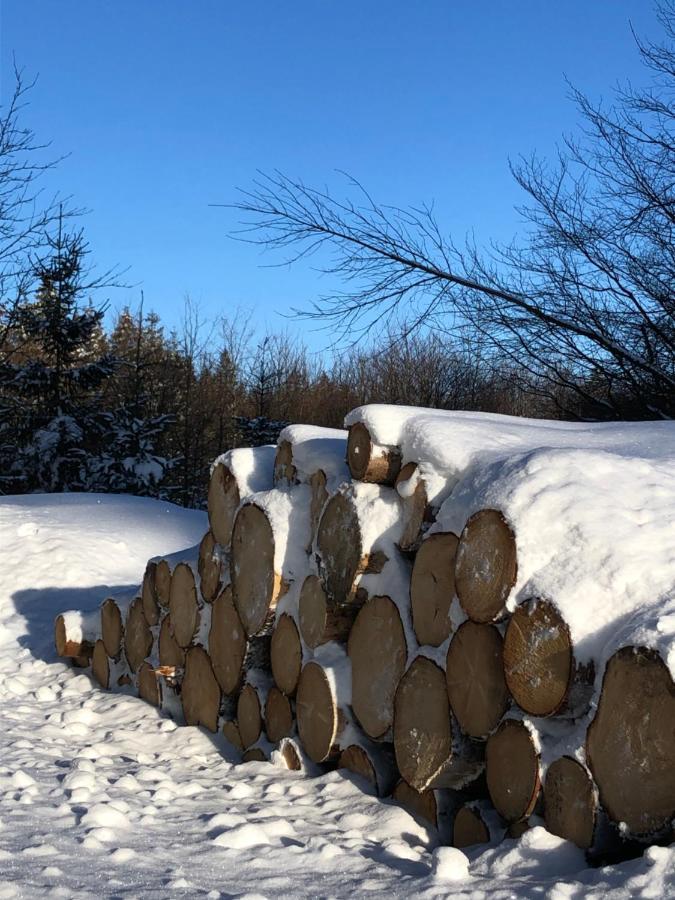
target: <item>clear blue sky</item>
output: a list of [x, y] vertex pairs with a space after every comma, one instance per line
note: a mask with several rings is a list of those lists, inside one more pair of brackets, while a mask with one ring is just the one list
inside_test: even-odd
[[433, 0], [417, 3], [400, 0], [314, 0], [235, 2], [201, 0], [0, 0], [1, 91], [3, 103], [12, 88], [12, 54], [29, 75], [40, 76], [24, 119], [58, 154], [69, 153], [49, 183], [91, 211], [83, 223], [97, 264], [130, 266], [126, 279], [137, 286], [110, 294], [114, 306], [138, 302], [142, 286], [147, 303], [172, 324], [179, 320], [186, 291], [199, 301], [206, 316], [244, 306], [258, 327], [285, 328], [274, 312], [309, 302], [323, 288], [312, 268], [262, 269], [260, 251], [228, 239], [236, 214], [208, 205], [233, 200], [237, 186], [249, 186], [257, 170], [279, 169], [312, 185], [341, 188], [336, 168], [358, 177], [379, 201], [401, 205], [434, 200], [440, 221], [461, 238], [472, 229], [480, 239], [509, 238], [518, 227], [514, 206], [520, 198], [508, 171], [508, 158], [523, 152], [551, 153], [561, 133], [572, 128], [578, 117], [568, 100], [564, 75], [593, 96], [606, 95], [619, 77], [643, 80], [628, 22], [643, 34], [659, 35], [650, 0], [510, 0]]

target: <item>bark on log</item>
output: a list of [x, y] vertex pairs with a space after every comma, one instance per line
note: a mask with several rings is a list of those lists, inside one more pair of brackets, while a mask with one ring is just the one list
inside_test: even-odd
[[382, 797], [390, 795], [399, 777], [392, 746], [384, 744], [376, 745], [369, 741], [363, 740], [357, 743], [350, 743], [341, 752], [338, 762], [338, 768], [347, 770], [366, 780], [374, 789], [377, 796]]
[[283, 738], [291, 735], [294, 727], [294, 719], [292, 706], [289, 697], [276, 686], [269, 687], [269, 689], [265, 703], [264, 714], [264, 725], [265, 731], [270, 741], [277, 743]]
[[264, 731], [264, 721], [263, 714], [268, 694], [271, 687], [271, 680], [266, 673], [252, 670], [247, 673], [245, 682], [239, 694], [237, 705], [237, 721], [243, 746], [247, 749], [259, 741]]
[[402, 513], [403, 529], [398, 545], [401, 550], [407, 552], [415, 551], [421, 546], [424, 524], [432, 521], [433, 517], [429, 505], [425, 483], [420, 476], [417, 464], [409, 461], [400, 471], [395, 482], [396, 491], [402, 499]]
[[452, 532], [439, 532], [431, 535], [423, 541], [415, 557], [412, 572], [410, 592], [413, 627], [420, 645], [439, 646], [452, 634], [451, 606], [455, 596], [455, 559], [459, 538]]
[[169, 611], [174, 637], [179, 646], [185, 649], [190, 647], [199, 630], [200, 624], [200, 609], [201, 605], [191, 567], [185, 563], [179, 563], [172, 573], [169, 606]]
[[541, 787], [539, 754], [530, 730], [522, 721], [507, 718], [488, 739], [486, 749], [486, 770], [488, 790], [494, 807], [507, 822], [511, 823], [526, 819], [533, 811], [539, 797]]
[[346, 642], [361, 604], [353, 603], [348, 605], [334, 606], [330, 605], [319, 576], [310, 575], [303, 581], [299, 601], [299, 614], [298, 621], [300, 633], [303, 641], [310, 649], [314, 649], [326, 643], [333, 641], [340, 643]]
[[363, 423], [357, 422], [349, 428], [347, 451], [347, 460], [352, 477], [357, 481], [393, 485], [401, 467], [401, 454], [399, 448], [391, 446], [374, 444], [371, 438], [368, 429]]
[[588, 764], [598, 787], [601, 804], [612, 821], [625, 823], [625, 827], [632, 835], [640, 837], [654, 835], [668, 829], [675, 813], [675, 686], [670, 671], [656, 651], [642, 647], [626, 646], [616, 652], [610, 659], [605, 670], [597, 712], [588, 730], [586, 748]]
[[217, 544], [212, 532], [208, 531], [203, 537], [199, 547], [198, 570], [200, 581], [200, 589], [203, 599], [207, 602], [213, 601], [219, 592], [222, 577], [223, 561], [220, 548]]
[[505, 682], [502, 652], [502, 637], [497, 628], [491, 625], [480, 625], [467, 620], [459, 628], [449, 644], [446, 662], [446, 683], [451, 708], [462, 730], [472, 738], [484, 739], [497, 727], [510, 703], [510, 696]]
[[381, 738], [392, 726], [394, 715], [394, 699], [399, 682], [405, 671], [408, 653], [405, 631], [399, 610], [394, 602], [386, 595], [370, 598], [360, 609], [350, 633], [347, 647], [352, 667], [352, 708], [356, 718], [366, 734], [373, 739]]
[[509, 690], [520, 707], [529, 714], [540, 717], [564, 714], [570, 717], [578, 717], [587, 710], [592, 696], [594, 677], [594, 664], [580, 665], [576, 662], [569, 628], [553, 603], [542, 600], [531, 600], [519, 605], [509, 622], [504, 639], [504, 671]]
[[185, 662], [185, 670], [181, 690], [181, 698], [184, 716], [187, 725], [202, 725], [215, 734], [218, 729], [218, 720], [221, 702], [221, 695], [220, 688], [213, 672], [209, 656], [206, 650], [198, 645], [187, 650]]
[[150, 627], [159, 624], [160, 610], [156, 592], [155, 580], [157, 565], [154, 561], [149, 561], [146, 567], [141, 588], [141, 595], [144, 614], [147, 622]]
[[107, 656], [113, 659], [118, 659], [122, 653], [124, 632], [122, 611], [119, 606], [112, 598], [108, 598], [102, 604], [100, 613], [101, 617], [101, 635]]
[[124, 637], [124, 646], [126, 658], [130, 668], [133, 673], [137, 672], [142, 663], [151, 652], [153, 643], [153, 636], [144, 614], [143, 603], [141, 597], [137, 597], [130, 603], [127, 613]]
[[294, 619], [288, 614], [284, 613], [278, 619], [271, 637], [270, 656], [272, 673], [275, 682], [279, 689], [290, 698], [295, 695], [302, 667], [303, 657], [303, 649], [298, 629]]
[[572, 842], [582, 849], [590, 849], [594, 844], [596, 827], [598, 816], [598, 797], [597, 790], [589, 773], [584, 766], [569, 756], [563, 756], [552, 763], [547, 770], [544, 787], [544, 811], [546, 827], [549, 832]]
[[62, 657], [91, 659], [96, 640], [100, 637], [101, 625], [101, 618], [99, 609], [89, 613], [74, 610], [65, 612], [56, 617], [54, 629], [55, 633], [55, 644], [57, 655]]
[[170, 614], [166, 614], [162, 619], [159, 632], [158, 643], [158, 651], [160, 666], [184, 668], [185, 662], [185, 650], [179, 646], [174, 637]]
[[224, 694], [232, 697], [240, 690], [247, 670], [253, 668], [267, 671], [270, 667], [270, 635], [256, 635], [247, 639], [245, 632], [232, 598], [232, 588], [228, 585], [221, 592], [211, 606], [211, 624], [208, 641], [211, 659], [215, 675]]
[[502, 514], [495, 509], [482, 509], [470, 517], [461, 534], [457, 551], [455, 569], [455, 584], [458, 597], [467, 615], [474, 621], [481, 624], [497, 621], [506, 616], [506, 603], [516, 580], [517, 572], [517, 557], [515, 536]]
[[[389, 557], [395, 550], [394, 544], [400, 534], [400, 502], [397, 495], [390, 489], [367, 485], [355, 485], [333, 495], [325, 506], [320, 520], [316, 542], [320, 574], [331, 607], [340, 607], [358, 601], [358, 581], [363, 574], [376, 574], [382, 571]], [[381, 547], [383, 530], [391, 532], [389, 555]], [[375, 521], [379, 527], [372, 527]]]
[[155, 588], [155, 592], [158, 603], [163, 609], [168, 609], [170, 597], [171, 576], [172, 577], [170, 566], [166, 559], [162, 559], [157, 562], [154, 576]]
[[314, 763], [331, 762], [338, 758], [340, 750], [339, 739], [348, 722], [349, 686], [349, 663], [346, 657], [338, 660], [333, 665], [323, 664], [316, 660], [309, 661], [303, 668], [298, 687], [296, 701], [296, 711], [298, 730], [302, 746], [309, 757]]
[[422, 791], [431, 787], [444, 787], [461, 788], [479, 776], [484, 767], [480, 748], [463, 739], [452, 723], [446, 686], [445, 674], [439, 666], [424, 656], [418, 656], [402, 677], [396, 692], [394, 707], [394, 743], [397, 764], [402, 776], [415, 790]]
[[[234, 602], [247, 635], [254, 635], [271, 626], [274, 610], [281, 596], [286, 592], [288, 585], [283, 579], [282, 566], [275, 558], [275, 535], [271, 520], [263, 509], [251, 502], [241, 507], [237, 513], [233, 529], [231, 557], [231, 579]], [[284, 525], [288, 528], [290, 523], [277, 518], [275, 525], [278, 529]]]

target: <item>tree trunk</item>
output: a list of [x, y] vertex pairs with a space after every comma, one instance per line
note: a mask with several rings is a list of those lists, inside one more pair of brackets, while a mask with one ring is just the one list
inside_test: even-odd
[[348, 465], [353, 479], [357, 481], [390, 485], [394, 484], [401, 467], [401, 454], [399, 448], [391, 446], [374, 444], [371, 438], [368, 429], [363, 423], [357, 422], [349, 428], [347, 452]]
[[517, 577], [517, 558], [515, 535], [501, 512], [493, 509], [482, 509], [471, 516], [465, 526], [459, 539], [455, 567], [455, 585], [458, 597], [467, 615], [474, 621], [481, 624], [498, 621], [506, 615], [506, 604]]

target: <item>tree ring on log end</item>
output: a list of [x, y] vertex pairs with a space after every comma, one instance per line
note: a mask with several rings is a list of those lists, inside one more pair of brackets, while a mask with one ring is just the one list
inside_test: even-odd
[[399, 448], [374, 445], [367, 428], [363, 423], [357, 422], [349, 428], [347, 448], [347, 462], [352, 476], [356, 481], [393, 485], [400, 470], [401, 458]]
[[352, 677], [352, 709], [365, 733], [373, 738], [382, 737], [392, 725], [396, 690], [405, 670], [408, 652], [404, 628], [398, 608], [388, 596], [377, 596], [368, 600], [360, 610], [351, 629], [348, 642], [348, 653], [351, 661]]
[[444, 671], [427, 657], [418, 656], [413, 662], [401, 679], [395, 696], [394, 715], [394, 743], [397, 765], [402, 776], [415, 790], [422, 791], [427, 787], [434, 776], [452, 756], [452, 736], [449, 706]]
[[450, 705], [461, 729], [472, 738], [485, 738], [499, 724], [509, 704], [509, 694], [504, 678], [501, 634], [495, 626], [478, 624], [468, 620], [461, 625], [449, 644], [446, 663], [446, 681]]
[[509, 621], [504, 640], [504, 670], [507, 684], [512, 695], [522, 709], [534, 716], [552, 716], [563, 707], [568, 695], [574, 668], [572, 644], [568, 627], [552, 603], [542, 600], [531, 600], [519, 606]]
[[505, 613], [505, 605], [517, 577], [517, 558], [515, 537], [504, 517], [497, 509], [482, 509], [470, 517], [461, 534], [457, 551], [455, 571], [455, 584], [458, 597], [469, 618], [479, 623], [488, 623], [500, 619]]
[[328, 759], [332, 754], [339, 724], [337, 709], [329, 681], [320, 665], [311, 661], [303, 667], [298, 686], [296, 701], [296, 712], [299, 736], [305, 751], [313, 762], [320, 763]]
[[142, 583], [141, 594], [144, 614], [148, 625], [153, 626], [158, 624], [159, 620], [159, 605], [157, 599], [155, 585], [155, 572], [157, 567], [154, 562], [149, 562], [146, 567]]
[[413, 626], [417, 639], [421, 645], [440, 646], [451, 634], [450, 608], [455, 595], [455, 558], [459, 539], [453, 532], [433, 533], [423, 541], [415, 557], [412, 571], [410, 591]]
[[597, 813], [597, 801], [596, 790], [589, 774], [582, 765], [570, 757], [565, 756], [551, 763], [547, 771], [544, 788], [545, 821], [547, 830], [554, 834], [572, 842], [582, 849], [588, 849], [593, 846]]
[[274, 461], [273, 480], [274, 485], [276, 486], [283, 482], [289, 485], [296, 483], [296, 469], [293, 463], [293, 452], [292, 445], [288, 440], [283, 440], [278, 443]]
[[504, 721], [487, 741], [486, 752], [486, 773], [488, 790], [494, 807], [507, 822], [515, 822], [528, 817], [533, 811], [540, 791], [539, 758], [531, 733], [524, 723], [513, 719]]
[[625, 823], [633, 835], [655, 834], [668, 827], [675, 813], [675, 684], [668, 668], [656, 651], [642, 647], [629, 647], [618, 650], [610, 659], [605, 670], [598, 708], [587, 734], [587, 759], [598, 789], [602, 806], [613, 821]]
[[327, 607], [326, 596], [320, 580], [316, 575], [310, 575], [304, 580], [301, 590], [299, 601], [299, 626], [302, 637], [305, 643], [311, 650], [322, 644], [327, 622]]
[[260, 631], [266, 623], [270, 608], [275, 598], [276, 575], [274, 569], [274, 538], [271, 526], [265, 513], [254, 504], [247, 504], [240, 509], [236, 516], [232, 534], [231, 573], [233, 600], [247, 635], [253, 635]]
[[259, 762], [269, 762], [268, 757], [263, 749], [259, 747], [252, 747], [247, 749], [242, 756], [242, 763]]

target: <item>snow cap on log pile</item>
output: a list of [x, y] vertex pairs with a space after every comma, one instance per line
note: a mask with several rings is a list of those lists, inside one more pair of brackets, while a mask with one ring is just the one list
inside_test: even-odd
[[58, 657], [83, 658], [91, 658], [96, 640], [100, 638], [101, 628], [101, 617], [99, 608], [88, 612], [77, 610], [72, 610], [61, 613], [55, 620], [55, 644]]
[[[277, 473], [275, 465], [275, 484], [279, 481], [285, 481], [289, 483], [307, 483], [315, 472], [322, 471], [326, 477], [326, 488], [331, 493], [343, 483], [350, 481], [350, 473], [346, 462], [347, 442], [347, 431], [310, 425], [295, 424], [284, 427], [279, 436], [277, 458], [282, 445], [288, 445], [283, 451], [290, 456], [284, 464], [284, 471]], [[289, 465], [292, 471], [287, 471]]]
[[276, 452], [275, 445], [266, 445], [261, 447], [233, 449], [216, 458], [212, 464], [208, 495], [208, 512], [210, 528], [217, 543], [224, 547], [228, 547], [231, 539], [234, 518], [240, 503], [253, 494], [269, 490], [273, 487], [274, 460]]

